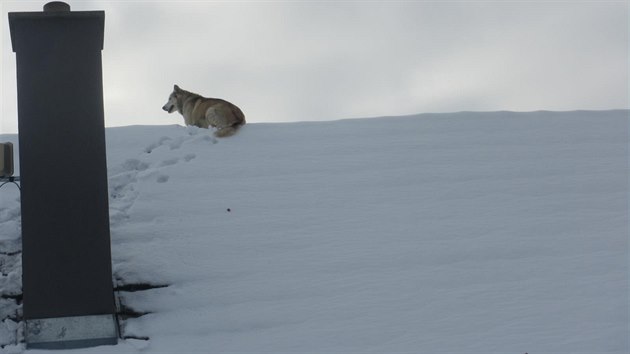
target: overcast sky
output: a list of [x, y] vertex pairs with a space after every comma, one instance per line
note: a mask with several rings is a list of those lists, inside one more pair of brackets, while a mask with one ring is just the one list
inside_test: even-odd
[[[248, 122], [276, 122], [337, 119], [436, 112], [513, 110], [518, 111], [628, 108], [628, 1], [114, 1], [67, 1], [74, 11], [105, 10], [106, 16], [103, 58], [106, 126], [142, 124], [184, 124], [181, 116], [160, 110], [174, 84], [205, 96], [224, 98], [242, 107]], [[15, 11], [41, 11], [44, 1], [0, 1], [2, 8], [2, 111], [0, 133], [17, 132], [15, 59], [10, 40], [7, 13]]]

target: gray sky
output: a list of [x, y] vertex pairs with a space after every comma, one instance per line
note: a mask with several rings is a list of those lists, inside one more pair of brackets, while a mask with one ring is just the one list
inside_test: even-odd
[[[242, 107], [248, 122], [273, 122], [325, 120], [434, 112], [514, 110], [518, 111], [628, 108], [628, 1], [69, 1], [73, 11], [106, 10], [103, 60], [106, 126], [142, 124], [184, 124], [179, 114], [169, 115], [161, 109], [174, 84], [205, 96], [224, 98]], [[2, 116], [0, 120], [0, 133], [17, 132], [15, 56], [12, 52], [6, 12], [19, 11], [41, 11], [44, 1], [0, 1], [2, 14]]]

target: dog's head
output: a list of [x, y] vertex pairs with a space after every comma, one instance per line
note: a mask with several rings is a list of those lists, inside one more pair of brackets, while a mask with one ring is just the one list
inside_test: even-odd
[[162, 108], [163, 110], [168, 112], [169, 113], [173, 113], [177, 108], [178, 104], [178, 100], [181, 95], [183, 90], [182, 90], [177, 86], [179, 85], [174, 85], [174, 89], [172, 93], [170, 94], [167, 102]]

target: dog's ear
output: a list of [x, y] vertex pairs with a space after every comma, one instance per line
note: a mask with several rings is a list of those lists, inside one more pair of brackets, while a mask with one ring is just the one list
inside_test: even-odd
[[178, 85], [175, 84], [174, 87], [174, 91], [177, 92], [181, 91], [181, 90]]

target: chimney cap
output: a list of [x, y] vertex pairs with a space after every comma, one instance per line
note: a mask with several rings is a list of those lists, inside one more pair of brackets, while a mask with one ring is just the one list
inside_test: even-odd
[[53, 1], [46, 4], [45, 4], [43, 8], [44, 12], [69, 12], [70, 10], [70, 5], [64, 2], [60, 1]]

